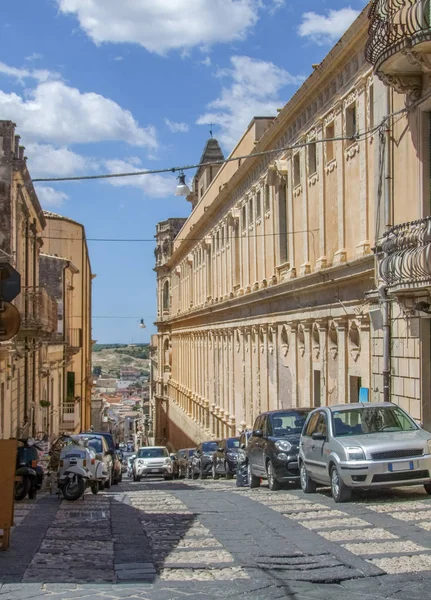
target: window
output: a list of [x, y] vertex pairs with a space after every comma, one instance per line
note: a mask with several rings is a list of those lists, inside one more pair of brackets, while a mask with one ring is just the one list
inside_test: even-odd
[[251, 225], [254, 221], [253, 203], [253, 199], [252, 197], [249, 201], [249, 224]]
[[317, 172], [317, 157], [316, 142], [313, 142], [308, 145], [308, 175], [311, 175]]
[[74, 401], [75, 397], [75, 372], [67, 372], [67, 400], [70, 401]]
[[214, 452], [217, 450], [219, 443], [216, 441], [212, 441], [210, 442], [206, 442], [202, 444], [202, 452]]
[[199, 195], [199, 199], [201, 199], [203, 197], [204, 193], [204, 189], [203, 184], [200, 188]]
[[264, 437], [272, 435], [272, 426], [268, 416], [265, 416], [263, 419], [263, 422], [262, 429]]
[[326, 415], [322, 412], [319, 413], [319, 416], [315, 430], [314, 432], [318, 433], [322, 434], [326, 436], [327, 434], [327, 422]]
[[325, 134], [325, 138], [327, 141], [325, 142], [326, 160], [327, 164], [335, 158], [334, 151], [334, 142], [332, 141], [335, 136], [335, 130], [334, 121], [326, 127]]
[[247, 206], [243, 205], [242, 210], [242, 231], [245, 231], [246, 229], [246, 207]]
[[317, 424], [319, 419], [319, 413], [317, 412], [313, 414], [312, 415], [308, 421], [308, 422], [304, 431], [304, 435], [311, 438], [312, 434], [316, 431]]
[[398, 407], [379, 407], [365, 406], [361, 408], [349, 410], [342, 410], [333, 412], [333, 429], [335, 437], [365, 435], [371, 433], [388, 433], [402, 431], [409, 431], [418, 430], [417, 426], [403, 410]]
[[253, 428], [253, 432], [254, 431], [261, 429], [263, 424], [263, 416], [259, 416], [255, 421]]
[[166, 448], [162, 447], [163, 448], [142, 448], [138, 451], [137, 458], [162, 458], [170, 456]]
[[[356, 104], [354, 103], [346, 108], [345, 116], [346, 122], [346, 136], [351, 139], [357, 133], [356, 112]], [[350, 143], [348, 140], [348, 144]]]
[[239, 448], [240, 442], [241, 441], [237, 438], [231, 438], [227, 440], [227, 446], [229, 449], [234, 448]]
[[270, 199], [271, 201], [270, 194], [270, 187], [269, 185], [265, 185], [265, 212], [268, 212], [270, 209]]
[[308, 413], [306, 412], [291, 411], [284, 413], [274, 413], [271, 417], [272, 427], [275, 435], [279, 436], [290, 435], [294, 433], [299, 434], [302, 430]]
[[170, 297], [169, 282], [170, 281], [166, 280], [163, 286], [163, 310], [169, 310], [170, 306]]
[[300, 157], [299, 153], [298, 153], [294, 155], [294, 156], [293, 183], [294, 187], [295, 187], [300, 184], [301, 180], [301, 174]]
[[262, 211], [261, 200], [261, 191], [258, 191], [256, 197], [256, 217], [257, 219], [261, 218]]

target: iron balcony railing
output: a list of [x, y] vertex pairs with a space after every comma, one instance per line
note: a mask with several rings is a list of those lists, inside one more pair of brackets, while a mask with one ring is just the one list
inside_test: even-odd
[[373, 0], [369, 13], [370, 22], [368, 40], [365, 51], [366, 59], [378, 70], [382, 63], [392, 55], [400, 51], [405, 47], [410, 47], [422, 42], [431, 40], [430, 0]]
[[77, 405], [73, 402], [64, 402], [61, 407], [60, 424], [60, 428], [64, 431], [73, 431], [76, 427], [78, 423], [79, 412]]
[[410, 289], [431, 284], [431, 216], [420, 220], [410, 222], [395, 226], [383, 235], [381, 246], [384, 256], [379, 262], [379, 272], [381, 279], [393, 288], [401, 289], [405, 288]]

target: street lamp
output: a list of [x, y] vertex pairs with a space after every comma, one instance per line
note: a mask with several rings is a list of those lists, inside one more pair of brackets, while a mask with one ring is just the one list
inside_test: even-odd
[[178, 180], [179, 182], [176, 188], [175, 196], [183, 196], [185, 197], [188, 196], [191, 192], [185, 181], [185, 175], [183, 171], [181, 171], [179, 177], [178, 175]]
[[144, 320], [145, 319], [140, 319], [140, 323], [139, 326], [141, 329], [145, 329], [146, 327]]

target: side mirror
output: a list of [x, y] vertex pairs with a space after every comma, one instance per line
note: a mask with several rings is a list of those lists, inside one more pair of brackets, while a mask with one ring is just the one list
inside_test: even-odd
[[245, 450], [246, 447], [244, 443], [242, 445], [241, 443], [240, 449]]
[[177, 458], [175, 454], [170, 454], [170, 458], [173, 460], [177, 460]]
[[312, 434], [312, 439], [318, 441], [325, 441], [327, 438], [328, 437], [324, 434], [320, 432], [316, 432]]
[[256, 430], [254, 430], [252, 435], [255, 437], [259, 437], [262, 438], [263, 436], [263, 431], [260, 429]]

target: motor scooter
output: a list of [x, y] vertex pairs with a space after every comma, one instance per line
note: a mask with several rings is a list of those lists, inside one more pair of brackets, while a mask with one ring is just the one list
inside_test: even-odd
[[38, 464], [39, 456], [38, 451], [42, 450], [33, 438], [17, 440], [22, 444], [17, 451], [16, 471], [15, 494], [15, 501], [22, 501], [28, 495], [29, 499], [35, 499], [37, 495], [37, 491], [41, 489], [44, 476], [43, 468]]
[[87, 487], [90, 487], [93, 494], [97, 494], [100, 489], [103, 489], [105, 481], [108, 477], [108, 473], [103, 462], [97, 459], [94, 449], [87, 445], [91, 438], [84, 438], [80, 436], [70, 436], [66, 445], [61, 449], [58, 473], [58, 488], [62, 493], [64, 498], [69, 501], [76, 501], [82, 497]]

